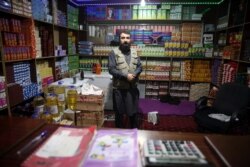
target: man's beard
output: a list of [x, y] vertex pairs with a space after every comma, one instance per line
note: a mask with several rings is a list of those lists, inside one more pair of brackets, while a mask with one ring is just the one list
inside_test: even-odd
[[126, 54], [130, 52], [130, 44], [128, 43], [123, 43], [125, 44], [120, 44], [119, 48], [123, 54]]

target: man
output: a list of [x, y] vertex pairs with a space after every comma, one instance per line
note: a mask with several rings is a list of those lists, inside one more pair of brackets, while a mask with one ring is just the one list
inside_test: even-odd
[[113, 77], [113, 108], [115, 112], [115, 124], [117, 128], [125, 128], [123, 121], [123, 115], [126, 114], [129, 118], [130, 124], [130, 128], [138, 128], [137, 117], [138, 108], [139, 92], [137, 85], [138, 77], [142, 71], [142, 67], [140, 59], [137, 55], [137, 50], [130, 48], [131, 42], [130, 36], [129, 32], [124, 31], [120, 35], [120, 43], [119, 48], [115, 48], [110, 54], [108, 64], [109, 72]]

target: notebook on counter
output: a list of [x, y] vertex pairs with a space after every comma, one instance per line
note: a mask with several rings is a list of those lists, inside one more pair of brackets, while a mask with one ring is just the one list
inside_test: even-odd
[[115, 130], [109, 129], [111, 130], [98, 130], [98, 131], [89, 149], [87, 154], [86, 155], [84, 163], [81, 167], [134, 167], [138, 166], [139, 162], [139, 157], [137, 133], [137, 129], [113, 129]]
[[92, 139], [96, 132], [96, 126], [92, 126], [87, 128], [76, 128], [64, 127], [60, 127], [47, 139], [43, 145], [42, 145], [27, 158], [20, 166], [27, 167], [32, 167], [37, 166], [35, 167], [54, 166], [58, 167], [75, 166], [79, 166], [82, 164], [90, 143]]
[[231, 167], [238, 167], [249, 166], [250, 162], [250, 135], [242, 136], [231, 136], [213, 135], [209, 135], [205, 136], [205, 139], [209, 145], [217, 154], [226, 166]]

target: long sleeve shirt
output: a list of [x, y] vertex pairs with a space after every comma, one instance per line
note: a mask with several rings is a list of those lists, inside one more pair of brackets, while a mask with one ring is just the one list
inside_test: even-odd
[[[112, 51], [110, 55], [109, 54], [108, 65], [109, 73], [115, 78], [125, 80], [127, 80], [127, 77], [128, 73], [123, 73], [120, 71], [116, 69], [116, 60], [114, 52]], [[138, 57], [138, 60], [137, 65], [135, 70], [134, 75], [136, 75], [136, 77], [140, 77], [139, 76], [142, 71], [142, 63], [141, 65], [140, 57]], [[129, 53], [124, 55], [125, 57], [125, 61], [126, 59], [127, 64], [130, 64], [131, 56], [130, 51]]]

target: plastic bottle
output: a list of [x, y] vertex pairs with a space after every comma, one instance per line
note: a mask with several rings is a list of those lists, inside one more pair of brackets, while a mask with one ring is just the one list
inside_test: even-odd
[[97, 75], [101, 74], [101, 65], [100, 64], [96, 64], [96, 74], [99, 74]]
[[45, 103], [45, 99], [40, 95], [36, 96], [33, 100], [34, 110], [36, 114], [37, 112], [38, 117], [39, 117], [44, 113]]
[[47, 102], [46, 105], [49, 113], [51, 114], [53, 118], [58, 117], [60, 113], [59, 114], [57, 103], [57, 98], [55, 94], [50, 94], [47, 96], [47, 100], [46, 98]]
[[57, 102], [59, 114], [64, 112], [65, 108], [65, 100], [66, 102], [65, 95], [65, 87], [61, 84], [63, 83], [59, 81], [58, 84], [59, 85], [55, 88], [55, 92], [57, 97]]
[[52, 123], [53, 121], [52, 115], [47, 111], [46, 111], [41, 115], [41, 119], [45, 120], [47, 123]]
[[67, 94], [67, 104], [68, 108], [74, 111], [76, 108], [77, 93], [76, 88], [74, 86], [70, 86], [68, 91]]
[[84, 71], [83, 68], [80, 72], [80, 80], [84, 80]]

